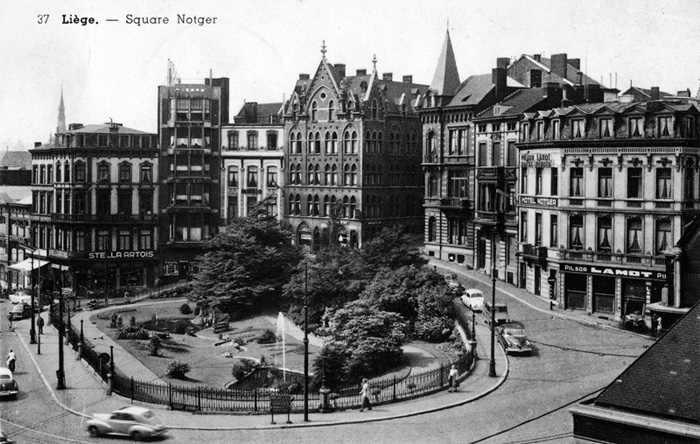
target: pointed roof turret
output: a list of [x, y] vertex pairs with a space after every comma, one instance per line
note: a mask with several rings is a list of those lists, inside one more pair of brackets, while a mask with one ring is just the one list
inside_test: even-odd
[[58, 112], [58, 123], [56, 133], [63, 133], [67, 131], [66, 124], [65, 111], [63, 95], [63, 89], [61, 86], [61, 95], [59, 107]]
[[439, 56], [437, 65], [433, 79], [431, 83], [430, 88], [438, 95], [442, 95], [453, 96], [460, 85], [460, 81], [450, 37], [449, 30], [447, 30], [441, 52]]

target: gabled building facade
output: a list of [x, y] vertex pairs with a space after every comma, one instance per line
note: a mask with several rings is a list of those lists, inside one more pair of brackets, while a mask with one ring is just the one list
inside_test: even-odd
[[220, 213], [226, 222], [236, 217], [244, 217], [248, 215], [251, 207], [265, 201], [268, 214], [274, 215], [281, 221], [284, 215], [281, 208], [282, 196], [282, 169], [284, 154], [284, 125], [282, 117], [283, 103], [266, 103], [246, 102], [230, 124], [222, 124], [222, 149], [221, 153], [223, 177], [221, 178], [222, 194]]
[[415, 231], [422, 230], [422, 180], [420, 170], [421, 148], [421, 126], [415, 109], [416, 99], [427, 90], [427, 86], [413, 83], [411, 76], [404, 76], [402, 82], [394, 81], [391, 72], [380, 77], [376, 69], [376, 58], [371, 74], [361, 69], [354, 75], [346, 75], [344, 64], [331, 64], [326, 59], [324, 46], [322, 59], [314, 75], [301, 74], [284, 112], [286, 180], [285, 187], [285, 220], [293, 227], [295, 244], [305, 249], [314, 249], [333, 240], [329, 239], [331, 218], [339, 220], [341, 225], [339, 241], [351, 247], [357, 247], [384, 227], [400, 225]]
[[[555, 277], [555, 290], [562, 308], [585, 310], [598, 316], [619, 319], [631, 310], [661, 302], [675, 308], [683, 305], [674, 289], [673, 250], [685, 227], [700, 212], [699, 185], [697, 170], [700, 141], [698, 137], [698, 109], [693, 105], [677, 99], [636, 103], [593, 103], [528, 113], [521, 119], [519, 209], [521, 267], [526, 276], [524, 286], [531, 292], [549, 288], [546, 278]], [[547, 189], [547, 182], [559, 190]]]

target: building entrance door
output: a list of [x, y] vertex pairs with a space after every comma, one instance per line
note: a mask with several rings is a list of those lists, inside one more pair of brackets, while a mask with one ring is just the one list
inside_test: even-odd
[[535, 266], [534, 269], [534, 294], [536, 295], [540, 295], [541, 293], [541, 267], [539, 266]]
[[486, 269], [486, 252], [487, 244], [486, 239], [482, 233], [479, 237], [478, 248], [477, 265], [477, 269]]

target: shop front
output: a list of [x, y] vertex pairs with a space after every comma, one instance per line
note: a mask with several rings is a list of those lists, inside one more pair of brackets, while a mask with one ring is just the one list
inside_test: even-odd
[[570, 309], [586, 310], [592, 313], [619, 317], [641, 311], [643, 315], [647, 305], [661, 300], [662, 289], [666, 283], [666, 272], [659, 270], [644, 270], [620, 267], [593, 265], [585, 265], [573, 263], [561, 263], [560, 268], [563, 277], [564, 307]]

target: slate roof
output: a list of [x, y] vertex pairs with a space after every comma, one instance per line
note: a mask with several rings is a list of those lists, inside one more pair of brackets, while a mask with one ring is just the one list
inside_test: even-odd
[[438, 95], [445, 95], [449, 96], [454, 95], [460, 85], [459, 75], [449, 33], [447, 30], [441, 53], [438, 58], [438, 62], [430, 88]]
[[[562, 77], [556, 74], [551, 72], [551, 59], [543, 57], [542, 56], [538, 62], [532, 55], [524, 54], [508, 67], [508, 74], [512, 76], [514, 71], [519, 64], [524, 64], [536, 69], [544, 69], [542, 82], [549, 82], [564, 83]], [[576, 68], [571, 64], [567, 62], [567, 71], [566, 80], [574, 84], [579, 83], [578, 72], [582, 72], [582, 79], [580, 83], [590, 85], [599, 85], [603, 87], [599, 82], [584, 73], [583, 71]]]
[[[108, 134], [112, 133], [110, 123], [106, 123], [104, 124], [89, 124], [77, 129], [66, 131], [66, 133], [73, 134], [100, 133]], [[150, 133], [121, 126], [117, 126], [117, 130], [116, 133], [121, 134], [151, 135], [155, 133]]]
[[613, 382], [601, 394], [595, 401], [595, 405], [622, 409], [628, 411], [693, 423], [700, 424], [700, 403], [698, 399], [700, 392], [700, 303], [696, 303], [683, 317], [634, 362]]
[[[546, 88], [532, 88], [528, 89], [521, 89], [517, 90], [498, 104], [498, 106], [509, 108], [502, 112], [498, 117], [512, 116], [510, 117], [518, 116], [523, 113], [530, 110], [540, 103], [546, 102]], [[491, 106], [480, 114], [473, 120], [478, 120], [482, 118], [494, 118], [494, 106]]]
[[20, 168], [29, 169], [31, 166], [31, 154], [27, 151], [10, 151], [8, 150], [1, 156], [0, 161], [0, 168], [5, 167], [12, 169], [22, 169]]
[[254, 123], [262, 124], [271, 123], [270, 116], [277, 116], [280, 114], [283, 103], [281, 102], [267, 103], [245, 102], [238, 113], [234, 118], [234, 123], [251, 124], [256, 124]]
[[460, 86], [448, 106], [461, 106], [478, 105], [495, 86], [492, 82], [492, 74], [481, 74], [468, 77]]
[[[634, 86], [631, 86], [629, 89], [622, 93], [622, 95], [630, 95], [632, 94], [645, 96], [648, 101], [651, 97], [651, 93], [652, 93], [651, 89], [642, 88]], [[667, 92], [659, 91], [659, 98], [667, 97], [668, 96], [672, 96], [673, 94]]]

